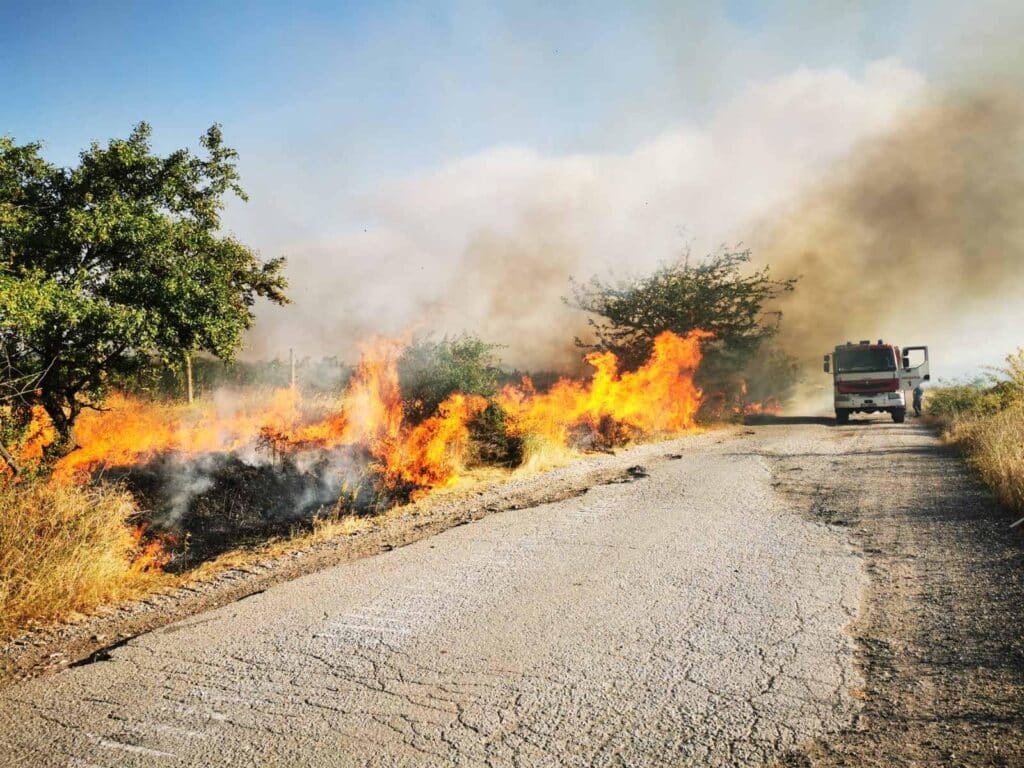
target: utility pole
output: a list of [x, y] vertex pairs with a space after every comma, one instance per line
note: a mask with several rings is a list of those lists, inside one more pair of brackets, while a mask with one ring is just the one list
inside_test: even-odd
[[186, 378], [186, 389], [187, 403], [192, 404], [194, 400], [193, 375], [192, 364], [192, 356], [191, 352], [186, 352], [185, 356]]
[[289, 348], [290, 381], [290, 387], [293, 391], [296, 387], [296, 370], [294, 352], [294, 348]]

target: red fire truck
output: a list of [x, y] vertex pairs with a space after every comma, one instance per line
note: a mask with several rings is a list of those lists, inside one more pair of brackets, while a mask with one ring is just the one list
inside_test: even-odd
[[912, 391], [922, 382], [930, 379], [927, 346], [913, 346], [901, 347], [885, 343], [880, 339], [875, 343], [865, 340], [858, 343], [847, 342], [836, 346], [832, 353], [824, 355], [823, 370], [833, 375], [834, 403], [837, 424], [847, 423], [852, 413], [890, 412], [894, 422], [903, 423]]

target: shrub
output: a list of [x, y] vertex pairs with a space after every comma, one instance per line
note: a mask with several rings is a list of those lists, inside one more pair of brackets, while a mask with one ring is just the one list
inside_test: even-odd
[[57, 485], [35, 481], [0, 486], [0, 636], [8, 635], [32, 621], [51, 621], [94, 608], [101, 603], [130, 596], [156, 576], [148, 567], [152, 562], [140, 557], [139, 529], [132, 528], [132, 518], [139, 513], [132, 498], [124, 489]]
[[416, 340], [404, 350], [398, 364], [399, 380], [407, 417], [415, 424], [435, 414], [441, 402], [456, 392], [490, 398], [496, 394], [502, 374], [494, 355], [499, 346], [465, 335], [451, 339], [447, 338], [437, 341], [427, 338]]

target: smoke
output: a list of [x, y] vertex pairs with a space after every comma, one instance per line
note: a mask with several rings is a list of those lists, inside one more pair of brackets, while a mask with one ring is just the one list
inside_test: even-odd
[[[585, 331], [586, 317], [563, 303], [571, 278], [622, 277], [644, 273], [688, 248], [697, 254], [745, 237], [748, 224], [765, 216], [822, 173], [860, 141], [887, 130], [920, 99], [925, 87], [922, 75], [888, 58], [870, 64], [858, 75], [839, 69], [802, 70], [751, 84], [700, 123], [681, 123], [625, 152], [553, 155], [518, 146], [496, 147], [405, 178], [383, 182], [354, 199], [340, 200], [326, 179], [308, 183], [303, 200], [323, 199], [325, 208], [308, 239], [284, 241], [279, 249], [288, 256], [294, 306], [264, 310], [250, 340], [250, 355], [274, 357], [294, 346], [300, 355], [336, 354], [350, 359], [357, 341], [375, 333], [394, 334], [412, 328], [419, 332], [473, 333], [505, 346], [504, 362], [522, 368], [566, 368], [579, 361], [571, 338]], [[250, 185], [253, 201], [263, 199], [259, 175]], [[253, 208], [262, 222], [274, 222], [281, 217]], [[357, 224], [334, 224], [340, 209]]]
[[[895, 343], [939, 345], [947, 363], [965, 348], [988, 343], [977, 331], [979, 317], [1005, 322], [1024, 285], [1024, 102], [1016, 92], [994, 88], [934, 96], [888, 131], [861, 142], [824, 177], [763, 223], [753, 241], [758, 259], [780, 275], [803, 275], [796, 291], [779, 302], [783, 315], [781, 339], [788, 350], [808, 362], [846, 340], [883, 337]], [[1005, 326], [995, 341], [1006, 353], [1023, 339], [1007, 339], [1013, 332]]]

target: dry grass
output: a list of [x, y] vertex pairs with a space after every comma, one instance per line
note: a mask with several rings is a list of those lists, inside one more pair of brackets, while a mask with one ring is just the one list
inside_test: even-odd
[[129, 519], [138, 512], [132, 497], [122, 489], [51, 485], [39, 481], [17, 484], [0, 485], [0, 637], [34, 624], [62, 619], [90, 610], [102, 603], [135, 595], [160, 580], [160, 575], [139, 565], [139, 545]]
[[985, 415], [963, 415], [953, 419], [945, 428], [945, 437], [963, 448], [968, 463], [974, 468], [1002, 502], [1013, 509], [1024, 510], [1024, 400], [1017, 400], [1004, 409]]

